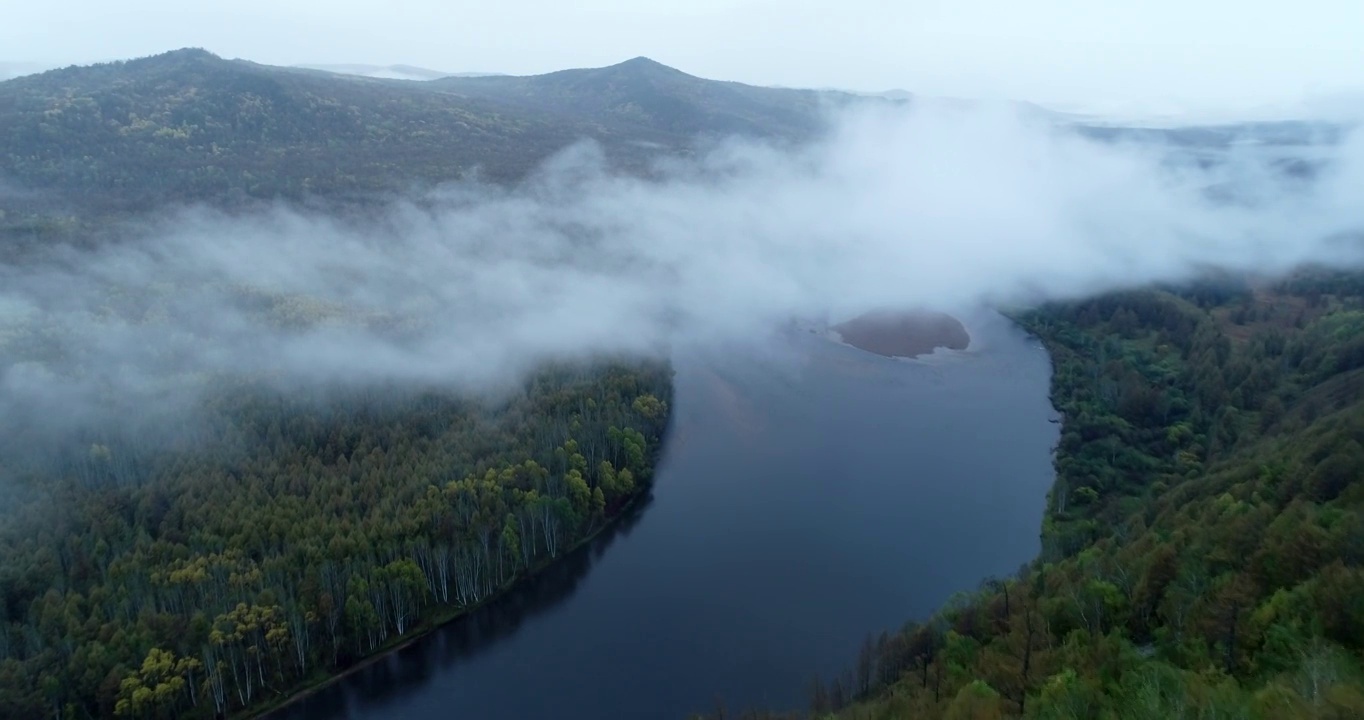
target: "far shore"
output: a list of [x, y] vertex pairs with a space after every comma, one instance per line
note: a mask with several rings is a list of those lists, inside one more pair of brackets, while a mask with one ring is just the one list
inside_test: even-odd
[[970, 336], [965, 327], [957, 318], [941, 312], [922, 310], [897, 311], [879, 310], [870, 312], [831, 327], [842, 342], [862, 350], [888, 357], [911, 358], [929, 354], [940, 348], [955, 350], [966, 350], [970, 343]]

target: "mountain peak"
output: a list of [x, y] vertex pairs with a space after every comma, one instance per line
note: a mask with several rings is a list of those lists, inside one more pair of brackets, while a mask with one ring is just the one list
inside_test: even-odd
[[182, 48], [158, 54], [134, 59], [123, 62], [123, 66], [129, 69], [154, 69], [160, 71], [172, 71], [185, 68], [204, 68], [229, 62], [221, 57], [202, 48]]
[[104, 87], [113, 75], [124, 74], [150, 74], [159, 76], [181, 72], [187, 69], [193, 69], [201, 72], [208, 68], [232, 63], [202, 48], [182, 48], [162, 53], [131, 59], [85, 65], [73, 65], [24, 76], [18, 79], [32, 83], [56, 82], [61, 83], [73, 83], [92, 92]]
[[638, 56], [608, 68], [639, 73], [647, 73], [686, 74], [681, 71], [663, 64], [644, 56]]
[[194, 47], [187, 47], [129, 61], [131, 62], [166, 63], [211, 62], [223, 61], [221, 57], [202, 48]]
[[162, 54], [163, 57], [183, 59], [207, 59], [218, 60], [223, 58], [201, 47], [186, 47], [181, 49], [172, 50]]

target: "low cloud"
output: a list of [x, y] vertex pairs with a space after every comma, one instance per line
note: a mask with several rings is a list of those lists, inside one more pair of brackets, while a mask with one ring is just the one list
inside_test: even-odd
[[[612, 175], [597, 148], [583, 144], [561, 154], [516, 189], [464, 184], [390, 206], [360, 222], [283, 207], [242, 217], [201, 209], [180, 210], [141, 227], [136, 238], [92, 250], [63, 248], [0, 270], [0, 413], [52, 418], [186, 401], [207, 378], [247, 375], [294, 387], [316, 384], [408, 383], [468, 390], [503, 386], [544, 361], [662, 353], [677, 343], [724, 343], [753, 335], [794, 316], [845, 317], [875, 306], [900, 305], [948, 308], [1079, 296], [1112, 288], [1188, 278], [1211, 266], [1275, 274], [1307, 261], [1354, 264], [1362, 258], [1357, 232], [1364, 224], [1364, 142], [1357, 136], [1329, 146], [1288, 149], [1240, 143], [1216, 151], [1217, 163], [1187, 163], [1187, 149], [1095, 141], [1001, 108], [863, 110], [842, 115], [827, 139], [797, 151], [735, 141], [694, 160], [673, 162], [648, 179]], [[1311, 156], [1311, 174], [1283, 172], [1283, 155]]]

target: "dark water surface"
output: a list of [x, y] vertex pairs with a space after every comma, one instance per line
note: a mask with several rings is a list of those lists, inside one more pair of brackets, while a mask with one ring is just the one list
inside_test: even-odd
[[863, 637], [930, 613], [954, 592], [976, 587], [985, 576], [1008, 574], [1036, 553], [1044, 498], [1052, 478], [1050, 454], [1058, 432], [1048, 398], [1049, 360], [1038, 343], [993, 315], [969, 320], [973, 350], [914, 362], [886, 359], [800, 332], [760, 350], [685, 354], [677, 359], [675, 425], [649, 501], [613, 531], [490, 606], [274, 715], [281, 720], [409, 718], [536, 719], [677, 718], [713, 708], [718, 697], [730, 708], [803, 709], [809, 678], [849, 669]]

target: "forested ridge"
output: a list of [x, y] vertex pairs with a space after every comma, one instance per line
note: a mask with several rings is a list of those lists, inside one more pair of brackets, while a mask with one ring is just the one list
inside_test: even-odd
[[1146, 289], [1051, 305], [1016, 315], [1021, 324], [1042, 339], [1054, 358], [1053, 401], [1064, 417], [1039, 557], [1012, 577], [989, 579], [975, 592], [961, 593], [932, 617], [867, 640], [850, 673], [811, 684], [811, 716], [851, 720], [905, 718], [1167, 719], [1176, 718], [1364, 718], [1364, 482], [1364, 276], [1314, 270], [1274, 283], [1222, 279], [1189, 288]]
[[[897, 105], [914, 99], [861, 96], [837, 91], [760, 87], [696, 77], [642, 57], [601, 68], [572, 69], [534, 76], [449, 77], [426, 81], [386, 80], [225, 59], [201, 49], [188, 48], [132, 60], [59, 69], [0, 82], [0, 251], [6, 243], [46, 242], [109, 232], [109, 220], [125, 220], [170, 204], [204, 204], [233, 208], [269, 202], [367, 205], [467, 178], [510, 184], [526, 178], [547, 158], [584, 138], [599, 142], [613, 168], [644, 174], [661, 154], [690, 155], [715, 139], [739, 136], [784, 144], [815, 141], [828, 127], [828, 111], [853, 105]], [[1297, 123], [1259, 123], [1177, 130], [1077, 126], [1078, 131], [1102, 141], [1155, 141], [1190, 148], [1220, 148], [1242, 139], [1286, 146], [1337, 133], [1338, 128]]]
[[647, 487], [668, 415], [671, 375], [667, 367], [633, 364], [627, 367], [545, 369], [497, 407], [436, 391], [337, 392], [308, 400], [251, 385], [205, 399], [207, 418], [194, 443], [151, 448], [93, 442], [63, 447], [38, 468], [29, 465], [21, 482], [43, 486], [0, 524], [0, 717], [215, 717], [256, 708], [490, 597], [539, 565], [561, 555], [609, 521]]
[[[610, 524], [647, 490], [669, 413], [672, 371], [663, 363], [628, 360], [539, 369], [518, 389], [468, 393], [469, 383], [386, 382], [381, 371], [343, 382], [280, 376], [270, 367], [206, 370], [187, 351], [213, 327], [196, 321], [200, 308], [174, 301], [180, 280], [162, 277], [152, 288], [78, 288], [97, 294], [91, 317], [47, 316], [44, 303], [61, 306], [60, 294], [0, 315], [0, 372], [64, 379], [72, 397], [49, 397], [43, 407], [11, 401], [0, 415], [0, 718], [204, 717], [249, 715], [489, 598]], [[65, 247], [121, 242], [166, 206], [201, 204], [230, 210], [277, 200], [348, 217], [452, 179], [517, 182], [548, 156], [585, 137], [601, 141], [611, 162], [636, 170], [658, 151], [682, 151], [696, 136], [742, 124], [755, 134], [810, 133], [817, 126], [813, 94], [716, 84], [645, 61], [536, 79], [508, 78], [466, 93], [457, 86], [367, 79], [226, 60], [201, 50], [183, 50], [136, 60], [58, 70], [0, 83], [0, 254], [21, 277], [26, 263], [61, 263]], [[401, 341], [414, 320], [308, 298], [233, 286], [219, 297], [267, 335], [346, 327]], [[68, 335], [89, 320], [95, 333], [117, 327], [148, 331], [151, 347], [136, 360], [101, 356]], [[665, 129], [631, 102], [643, 92], [679, 119]], [[533, 97], [501, 97], [507, 84], [538, 87]], [[127, 364], [127, 388], [117, 372], [90, 372]]]
[[174, 203], [235, 207], [266, 201], [367, 204], [465, 178], [507, 184], [524, 178], [548, 157], [585, 138], [599, 142], [613, 166], [641, 173], [661, 153], [687, 153], [702, 139], [734, 134], [789, 141], [811, 140], [824, 126], [823, 106], [854, 100], [844, 93], [755, 87], [698, 78], [642, 58], [604, 68], [570, 70], [534, 77], [447, 78], [422, 82], [374, 79], [225, 59], [199, 49], [183, 49], [147, 58], [57, 70], [0, 82], [0, 241], [44, 241], [103, 231], [108, 218], [124, 219]]

